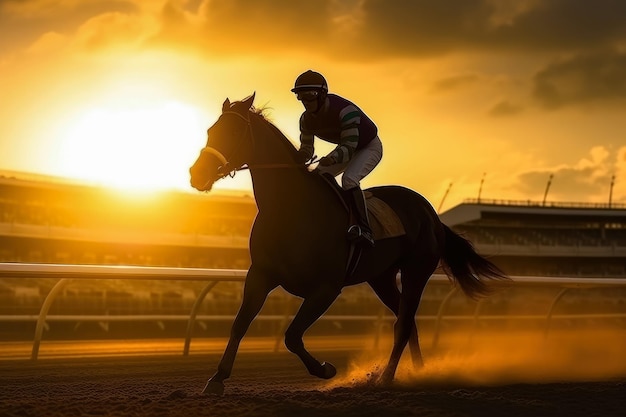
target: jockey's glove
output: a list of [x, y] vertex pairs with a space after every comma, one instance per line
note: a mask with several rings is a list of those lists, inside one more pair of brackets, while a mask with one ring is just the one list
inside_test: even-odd
[[297, 161], [300, 163], [304, 164], [311, 159], [308, 152], [305, 151], [301, 149], [297, 152]]
[[328, 155], [323, 157], [322, 157], [319, 162], [319, 165], [324, 166], [329, 166], [337, 163], [337, 162], [333, 156]]

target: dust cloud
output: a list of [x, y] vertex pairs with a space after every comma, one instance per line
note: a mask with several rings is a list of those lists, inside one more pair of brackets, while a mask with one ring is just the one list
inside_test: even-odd
[[[542, 383], [607, 380], [626, 376], [626, 333], [623, 326], [600, 328], [575, 328], [552, 330], [545, 339], [543, 331], [531, 330], [496, 330], [482, 331], [473, 335], [469, 332], [457, 331], [442, 338], [436, 348], [432, 348], [429, 337], [424, 337], [421, 343], [425, 365], [422, 369], [413, 368], [408, 346], [397, 371], [395, 384], [410, 386], [417, 385], [451, 385], [492, 386], [522, 383]], [[369, 385], [382, 370], [388, 358], [392, 342], [390, 338], [380, 341], [378, 348], [365, 352], [351, 362], [345, 375], [333, 381], [328, 388]]]

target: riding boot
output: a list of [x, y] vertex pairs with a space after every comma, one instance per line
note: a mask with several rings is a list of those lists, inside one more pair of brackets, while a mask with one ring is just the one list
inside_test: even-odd
[[369, 221], [365, 198], [360, 187], [355, 187], [347, 191], [353, 207], [358, 219], [358, 224], [351, 225], [348, 230], [348, 239], [356, 241], [360, 243], [366, 243], [373, 248], [374, 244], [374, 241]]

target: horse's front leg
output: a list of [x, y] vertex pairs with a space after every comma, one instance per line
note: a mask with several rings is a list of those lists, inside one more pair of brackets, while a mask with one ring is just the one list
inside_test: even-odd
[[310, 374], [325, 379], [330, 379], [336, 375], [336, 369], [331, 363], [321, 363], [310, 354], [306, 349], [303, 342], [303, 336], [306, 331], [331, 305], [340, 293], [340, 289], [329, 286], [322, 286], [313, 294], [305, 298], [300, 308], [285, 333], [285, 345], [287, 349], [294, 353], [300, 358]]
[[269, 293], [275, 286], [268, 283], [264, 276], [256, 272], [251, 268], [248, 273], [245, 281], [242, 303], [233, 323], [228, 343], [223, 355], [218, 365], [217, 371], [208, 381], [203, 390], [203, 394], [213, 394], [222, 395], [224, 391], [224, 380], [230, 377], [239, 345], [250, 325], [262, 307]]

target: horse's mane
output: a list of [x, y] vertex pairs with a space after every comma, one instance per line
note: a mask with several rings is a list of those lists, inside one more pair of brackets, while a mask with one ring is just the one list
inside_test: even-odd
[[269, 118], [268, 113], [268, 107], [257, 107], [244, 103], [252, 97], [247, 98], [240, 101], [232, 102], [229, 107], [232, 111], [236, 111], [243, 115], [248, 114], [259, 119], [263, 124], [269, 128], [293, 157], [294, 159], [297, 158], [297, 152], [298, 150], [292, 141], [277, 127], [273, 123]]
[[297, 150], [293, 143], [287, 137], [279, 128], [275, 126], [273, 122], [269, 119], [267, 107], [257, 108], [253, 106], [249, 110], [251, 114], [255, 115], [264, 122], [267, 126], [271, 128], [275, 134], [275, 135], [279, 137], [284, 145], [287, 146], [292, 154], [296, 154]]

